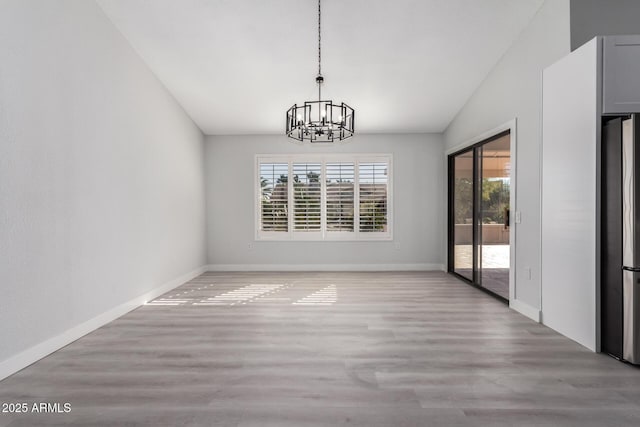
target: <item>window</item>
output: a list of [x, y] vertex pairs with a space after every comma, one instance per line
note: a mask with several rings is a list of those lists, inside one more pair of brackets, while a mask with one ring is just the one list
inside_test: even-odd
[[374, 232], [385, 231], [387, 226], [387, 164], [383, 162], [367, 162], [359, 164], [359, 205], [360, 215], [359, 228], [360, 232]]
[[391, 170], [392, 158], [389, 154], [379, 155], [341, 154], [337, 155], [321, 155], [257, 156], [257, 182], [256, 239], [275, 240], [390, 240], [392, 236]]
[[293, 196], [294, 205], [293, 230], [300, 232], [312, 232], [321, 230], [321, 203], [322, 195], [320, 178], [321, 176], [321, 164], [317, 163], [293, 163]]
[[260, 164], [260, 198], [261, 220], [261, 230], [267, 232], [288, 232], [289, 228], [288, 211], [288, 174], [289, 176], [288, 164], [283, 163]]
[[327, 217], [326, 222], [327, 233], [344, 231], [349, 232], [354, 232], [354, 204], [355, 190], [354, 185], [355, 181], [354, 162], [334, 162], [326, 164], [326, 209]]

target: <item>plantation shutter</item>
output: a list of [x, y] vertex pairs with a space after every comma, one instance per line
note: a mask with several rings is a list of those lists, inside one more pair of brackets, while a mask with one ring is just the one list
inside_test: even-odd
[[354, 232], [354, 193], [355, 171], [354, 162], [328, 162], [326, 165], [326, 229], [328, 233], [337, 231], [350, 232]]
[[321, 215], [322, 187], [321, 178], [322, 168], [320, 163], [293, 163], [293, 194], [294, 208], [293, 227], [294, 231], [298, 232], [321, 231]]
[[393, 239], [392, 166], [392, 154], [352, 154], [333, 153], [327, 154], [256, 155], [255, 234], [256, 240], [293, 241], [320, 241], [389, 240]]
[[359, 231], [364, 233], [387, 232], [387, 217], [388, 209], [387, 205], [388, 191], [388, 162], [360, 162], [358, 170], [359, 194]]
[[260, 230], [267, 232], [287, 232], [289, 220], [288, 213], [288, 200], [289, 196], [288, 187], [288, 163], [260, 163], [260, 204], [261, 208], [260, 213]]

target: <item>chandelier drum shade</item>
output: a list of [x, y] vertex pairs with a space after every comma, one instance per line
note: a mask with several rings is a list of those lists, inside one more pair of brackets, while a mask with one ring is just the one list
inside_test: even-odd
[[336, 140], [344, 140], [354, 135], [354, 110], [346, 104], [335, 105], [332, 101], [317, 100], [319, 101], [307, 101], [301, 106], [293, 105], [287, 112], [287, 135], [292, 138], [301, 141], [308, 140], [311, 142], [333, 142]]
[[321, 0], [318, 0], [318, 73], [315, 80], [318, 87], [318, 100], [305, 102], [301, 105], [294, 104], [286, 113], [286, 136], [299, 141], [308, 141], [312, 143], [342, 141], [354, 135], [354, 109], [343, 102], [335, 105], [332, 100], [322, 100], [322, 86], [324, 82], [321, 66]]

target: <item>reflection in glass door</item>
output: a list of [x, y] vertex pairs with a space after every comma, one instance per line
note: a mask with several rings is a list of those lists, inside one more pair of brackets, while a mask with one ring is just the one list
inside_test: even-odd
[[509, 296], [510, 238], [510, 204], [511, 148], [509, 132], [505, 132], [448, 157], [449, 159], [449, 271], [458, 275], [471, 283], [507, 300]]

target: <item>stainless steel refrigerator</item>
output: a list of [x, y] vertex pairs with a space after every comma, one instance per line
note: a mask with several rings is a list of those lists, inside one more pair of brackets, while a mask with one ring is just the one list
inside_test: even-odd
[[635, 364], [640, 364], [640, 137], [640, 116], [636, 114], [628, 116], [607, 118], [603, 126], [602, 151], [601, 222], [601, 346], [603, 351], [619, 359]]

